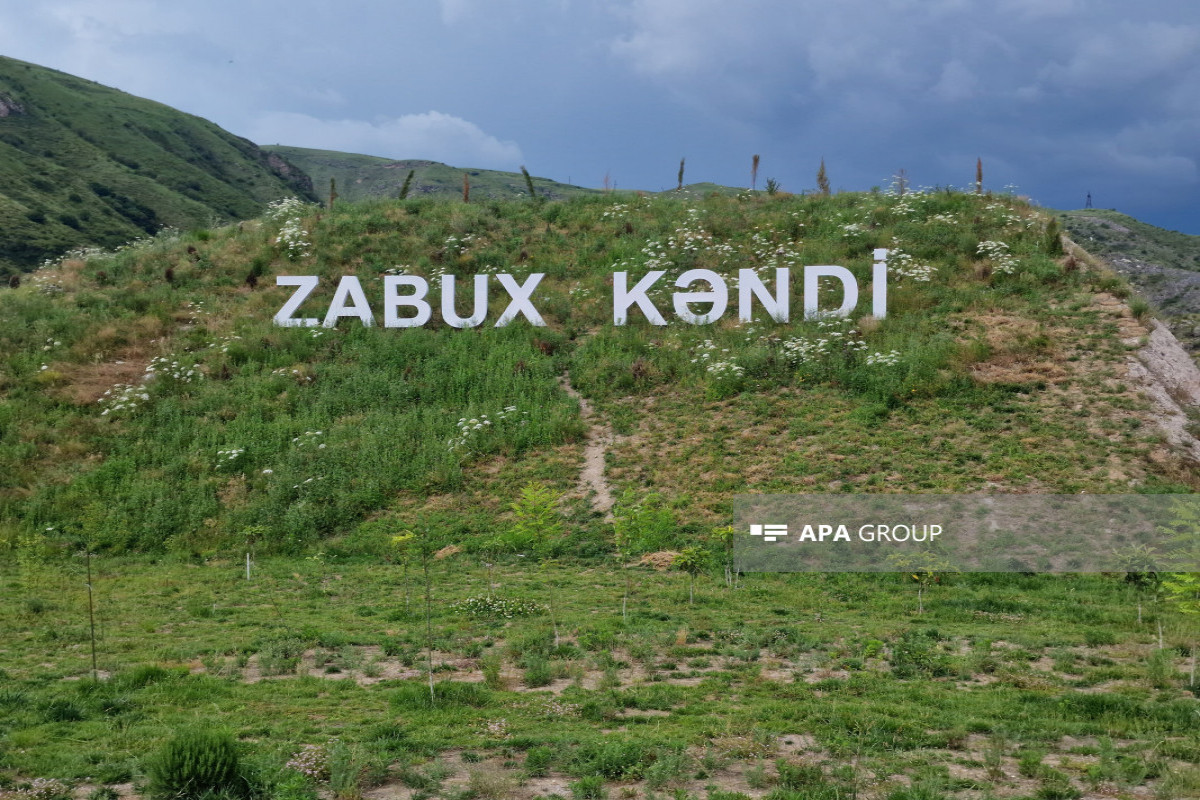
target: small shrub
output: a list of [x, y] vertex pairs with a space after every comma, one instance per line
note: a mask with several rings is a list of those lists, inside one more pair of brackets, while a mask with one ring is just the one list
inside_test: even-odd
[[386, 752], [394, 752], [408, 749], [409, 741], [408, 733], [401, 724], [392, 722], [376, 724], [369, 732], [368, 740]]
[[616, 780], [626, 778], [640, 777], [641, 767], [651, 754], [641, 742], [611, 739], [585, 743], [576, 749], [571, 771], [578, 776], [600, 776], [604, 778]]
[[823, 785], [826, 781], [819, 765], [795, 764], [780, 760], [776, 763], [780, 787], [787, 789], [796, 790]]
[[307, 642], [298, 638], [291, 637], [270, 641], [264, 644], [259, 652], [259, 666], [263, 675], [277, 675], [294, 673], [306, 648]]
[[43, 719], [47, 722], [74, 722], [81, 721], [84, 717], [84, 711], [77, 703], [69, 699], [60, 697], [51, 699], [44, 703], [41, 709]]
[[545, 777], [548, 773], [550, 765], [553, 761], [554, 755], [551, 748], [543, 746], [534, 747], [527, 751], [525, 763], [525, 770], [528, 775], [532, 777]]
[[495, 690], [499, 690], [504, 688], [504, 681], [501, 675], [501, 671], [502, 663], [499, 657], [494, 656], [490, 656], [481, 660], [481, 667], [485, 686], [490, 689]]
[[574, 800], [603, 800], [607, 795], [604, 785], [604, 777], [596, 775], [582, 778], [569, 784], [570, 789]]
[[893, 674], [899, 678], [912, 678], [920, 675], [935, 676], [944, 676], [951, 673], [949, 660], [944, 654], [938, 653], [935, 649], [936, 642], [928, 636], [915, 631], [908, 631], [903, 634], [893, 647], [890, 658]]
[[748, 786], [753, 789], [759, 790], [764, 789], [769, 785], [770, 781], [764, 765], [761, 762], [746, 770], [745, 777]]
[[366, 776], [367, 766], [347, 745], [339, 740], [334, 740], [328, 747], [329, 788], [337, 800], [361, 800], [363, 787]]
[[468, 777], [467, 790], [473, 798], [480, 800], [500, 800], [513, 794], [516, 787], [512, 776], [494, 769], [469, 770]]
[[1149, 684], [1157, 689], [1169, 689], [1174, 683], [1176, 672], [1171, 651], [1164, 649], [1153, 651], [1147, 662], [1146, 673]]
[[537, 688], [549, 685], [553, 681], [554, 673], [551, 663], [545, 659], [538, 656], [532, 656], [525, 659], [524, 683], [529, 688]]
[[215, 794], [238, 797], [245, 796], [248, 785], [243, 776], [239, 754], [233, 737], [226, 732], [202, 728], [184, 731], [167, 742], [150, 758], [146, 768], [148, 778], [147, 795], [162, 800], [187, 800]]
[[669, 784], [685, 780], [692, 765], [692, 760], [685, 752], [663, 753], [646, 769], [645, 774], [647, 786], [653, 789], [661, 788]]

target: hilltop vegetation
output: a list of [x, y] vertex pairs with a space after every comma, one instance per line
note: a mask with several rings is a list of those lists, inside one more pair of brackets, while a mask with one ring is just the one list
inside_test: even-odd
[[[0, 381], [5, 419], [0, 447], [0, 519], [8, 541], [82, 537], [110, 549], [214, 551], [261, 527], [265, 547], [293, 551], [326, 538], [367, 536], [380, 512], [404, 525], [427, 524], [448, 540], [472, 541], [531, 479], [564, 491], [575, 488], [587, 427], [559, 380], [565, 375], [617, 435], [606, 459], [615, 494], [656, 492], [667, 498], [679, 527], [659, 545], [668, 546], [728, 517], [731, 494], [750, 491], [1184, 491], [1196, 486], [1194, 475], [1167, 452], [1140, 395], [1124, 380], [1124, 359], [1146, 331], [1109, 292], [1124, 292], [1121, 280], [1057, 256], [1057, 236], [1038, 213], [1013, 198], [938, 192], [923, 195], [841, 194], [831, 197], [579, 198], [563, 203], [410, 201], [341, 206], [332, 213], [287, 206], [257, 223], [162, 238], [116, 254], [64, 261], [0, 297]], [[716, 325], [647, 325], [637, 310], [626, 327], [612, 326], [611, 272], [666, 270], [650, 297], [671, 316], [671, 280], [687, 268], [708, 267], [728, 276], [747, 266], [772, 283], [774, 267], [843, 263], [867, 286], [873, 247], [892, 248], [889, 316], [871, 320], [868, 291], [850, 318], [802, 320], [795, 298], [793, 322], [738, 324], [733, 311]], [[465, 331], [432, 322], [421, 329], [383, 329], [344, 319], [337, 329], [278, 328], [270, 322], [291, 291], [273, 288], [275, 274], [316, 274], [326, 278], [302, 315], [323, 316], [338, 276], [354, 273], [377, 304], [385, 274], [459, 275], [459, 314], [466, 310], [467, 275], [510, 272], [521, 282], [533, 271], [547, 274], [535, 296], [548, 327], [491, 327], [507, 299], [492, 279], [488, 322]], [[585, 554], [607, 547], [607, 528], [582, 496], [572, 501], [563, 549]]]
[[312, 196], [306, 177], [285, 161], [203, 119], [77, 77], [10, 58], [0, 57], [0, 278], [27, 270], [74, 247], [93, 246], [112, 249], [131, 239], [154, 234], [164, 225], [187, 229], [259, 216], [268, 202], [290, 195]]

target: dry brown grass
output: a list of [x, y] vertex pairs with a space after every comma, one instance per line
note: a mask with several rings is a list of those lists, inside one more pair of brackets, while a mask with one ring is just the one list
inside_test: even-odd
[[72, 365], [67, 369], [68, 382], [61, 391], [62, 395], [71, 402], [81, 405], [95, 403], [116, 384], [138, 384], [146, 372], [150, 359], [142, 347], [131, 347], [121, 350], [113, 360], [92, 364]]
[[680, 554], [675, 551], [656, 551], [658, 552], [649, 553], [642, 555], [638, 562], [641, 566], [649, 566], [658, 571], [665, 571], [669, 569]]

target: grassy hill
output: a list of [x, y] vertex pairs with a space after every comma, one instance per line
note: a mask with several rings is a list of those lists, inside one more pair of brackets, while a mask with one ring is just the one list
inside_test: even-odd
[[1142, 296], [1146, 298], [1179, 339], [1193, 351], [1200, 350], [1200, 237], [1159, 228], [1115, 211], [1104, 209], [1085, 209], [1057, 213], [1065, 229], [1091, 252], [1105, 259], [1112, 268], [1127, 278]]
[[24, 271], [73, 247], [94, 246], [111, 249], [134, 238], [154, 233], [162, 226], [193, 228], [258, 216], [269, 202], [290, 195], [311, 196], [307, 178], [284, 160], [200, 118], [71, 75], [13, 59], [0, 57], [0, 275]]
[[[1196, 468], [1169, 447], [1126, 368], [1149, 325], [1123, 302], [1129, 286], [1080, 250], [1064, 256], [1050, 218], [1016, 199], [937, 191], [923, 194], [579, 196], [563, 202], [406, 200], [318, 207], [283, 206], [254, 223], [166, 235], [111, 254], [65, 259], [0, 295], [0, 549], [0, 788], [17, 800], [172, 796], [158, 766], [172, 736], [219, 727], [233, 740], [206, 752], [241, 752], [222, 787], [252, 798], [589, 798], [946, 800], [953, 798], [1195, 797], [1200, 790], [1200, 704], [1186, 674], [1196, 637], [1186, 618], [1157, 600], [1151, 576], [935, 573], [926, 587], [907, 574], [754, 574], [732, 587], [721, 576], [718, 540], [736, 493], [1169, 493], [1200, 489]], [[685, 269], [740, 270], [841, 263], [866, 286], [875, 247], [891, 247], [888, 317], [871, 318], [869, 291], [849, 318], [794, 319], [687, 325], [674, 318], [669, 285]], [[355, 274], [380, 319], [383, 277], [489, 275], [488, 318], [479, 328], [455, 329], [434, 316], [423, 328], [273, 326], [271, 320], [290, 295], [275, 275], [320, 275], [322, 285], [298, 316], [323, 317], [338, 277]], [[612, 325], [612, 271], [667, 271], [651, 296], [670, 324]], [[508, 302], [495, 275], [546, 273], [534, 300], [547, 325], [492, 326]], [[689, 546], [710, 557], [694, 577], [650, 568]], [[95, 607], [98, 680], [92, 680], [90, 607]]]
[[[66, 261], [0, 297], [1, 382], [8, 422], [0, 448], [0, 516], [14, 532], [67, 524], [116, 549], [211, 549], [258, 525], [279, 549], [355, 532], [372, 515], [391, 509], [407, 524], [428, 517], [463, 535], [483, 527], [532, 478], [571, 488], [588, 431], [575, 401], [559, 384], [564, 373], [618, 436], [606, 457], [614, 492], [655, 490], [671, 498], [684, 530], [698, 530], [727, 516], [729, 494], [750, 491], [1128, 491], [1189, 490], [1196, 479], [1170, 459], [1158, 460], [1154, 427], [1134, 424], [1142, 400], [1120, 378], [1128, 349], [1146, 329], [1111, 298], [1121, 280], [1069, 265], [1045, 251], [1046, 218], [1014, 200], [938, 193], [900, 199], [871, 193], [822, 197], [580, 198], [564, 203], [451, 203], [425, 199], [296, 212], [311, 246], [293, 261], [278, 240], [285, 221], [199, 231], [113, 255]], [[874, 246], [894, 247], [888, 320], [856, 322], [870, 309], [865, 295], [843, 330], [828, 322], [734, 324], [649, 326], [611, 324], [611, 271], [706, 266], [722, 271], [807, 263], [845, 263], [865, 279]], [[459, 330], [438, 323], [403, 331], [344, 322], [336, 329], [280, 329], [270, 321], [291, 291], [273, 287], [275, 273], [327, 276], [309, 308], [322, 317], [336, 275], [357, 274], [376, 305], [383, 275], [505, 272], [546, 272], [538, 306], [549, 325]], [[574, 507], [575, 545], [586, 551], [605, 528], [581, 499]], [[497, 423], [457, 448], [457, 421], [483, 414]], [[868, 366], [866, 353], [901, 353], [892, 366]], [[117, 410], [121, 390], [148, 397]], [[492, 320], [505, 300], [493, 277]], [[671, 304], [663, 279], [655, 297], [669, 313]], [[831, 332], [854, 349], [829, 345]], [[513, 405], [519, 418], [495, 419]]]
[[[477, 200], [512, 199], [528, 196], [528, 190], [522, 173], [455, 167], [428, 160], [395, 160], [366, 155], [279, 145], [266, 145], [263, 150], [281, 155], [312, 177], [317, 192], [323, 202], [328, 200], [330, 178], [335, 179], [339, 198], [345, 202], [397, 198], [410, 169], [414, 174], [409, 196], [414, 198], [423, 196], [462, 197], [463, 174], [469, 176], [471, 197]], [[601, 194], [600, 190], [589, 189], [534, 176], [534, 186], [541, 197], [557, 200], [580, 196]]]

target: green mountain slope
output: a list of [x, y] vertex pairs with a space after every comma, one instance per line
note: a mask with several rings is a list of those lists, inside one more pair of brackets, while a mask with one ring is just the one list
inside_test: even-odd
[[[410, 170], [415, 171], [409, 197], [433, 196], [461, 197], [464, 173], [469, 177], [471, 198], [478, 200], [489, 199], [513, 199], [529, 195], [522, 173], [454, 167], [438, 162], [425, 160], [394, 160], [366, 155], [268, 144], [262, 149], [282, 156], [312, 177], [317, 192], [323, 201], [328, 199], [330, 179], [335, 179], [339, 198], [346, 202], [397, 197]], [[600, 190], [589, 189], [534, 176], [534, 187], [542, 197], [557, 200], [578, 196], [601, 194]]]
[[[591, 553], [609, 536], [580, 473], [611, 431], [598, 462], [613, 496], [661, 493], [678, 525], [662, 544], [728, 520], [731, 495], [743, 492], [1107, 492], [1196, 490], [1197, 474], [1168, 451], [1146, 400], [1125, 376], [1129, 351], [1148, 330], [1114, 295], [1127, 292], [1119, 279], [1055, 255], [1045, 216], [1016, 199], [938, 192], [905, 196], [845, 193], [829, 197], [581, 197], [560, 203], [407, 201], [297, 209], [292, 224], [281, 218], [157, 240], [111, 255], [65, 261], [0, 294], [0, 539], [85, 535], [107, 548], [211, 550], [255, 530], [266, 547], [290, 549], [333, 536], [365, 536], [379, 518], [432, 527], [449, 541], [476, 542], [529, 480], [571, 493], [569, 547]], [[343, 320], [337, 328], [279, 328], [271, 322], [292, 291], [275, 285], [275, 275], [324, 276], [299, 316], [323, 317], [338, 276], [356, 274], [380, 321], [383, 277], [397, 272], [426, 278], [436, 298], [441, 275], [456, 275], [463, 294], [473, 273], [489, 275], [489, 316], [481, 327], [461, 331], [442, 322], [437, 302], [429, 325], [401, 330]], [[737, 269], [754, 268], [770, 282], [776, 267], [842, 263], [866, 286], [874, 247], [892, 247], [888, 317], [871, 320], [869, 291], [846, 321], [799, 319], [801, 278], [793, 276], [793, 322], [736, 324]], [[689, 268], [708, 268], [730, 278], [730, 309], [718, 324], [686, 325], [672, 313], [671, 282]], [[634, 308], [629, 326], [613, 326], [613, 271], [628, 270], [631, 284], [653, 268], [667, 273], [650, 296], [671, 324], [654, 327]], [[492, 326], [508, 300], [495, 275], [546, 273], [534, 297], [547, 326]], [[585, 420], [569, 387], [589, 401], [594, 415]]]
[[168, 226], [187, 228], [258, 216], [267, 202], [291, 195], [311, 196], [311, 186], [305, 176], [285, 161], [203, 119], [71, 75], [0, 56], [0, 275], [27, 269], [70, 248], [91, 245], [110, 248]]

